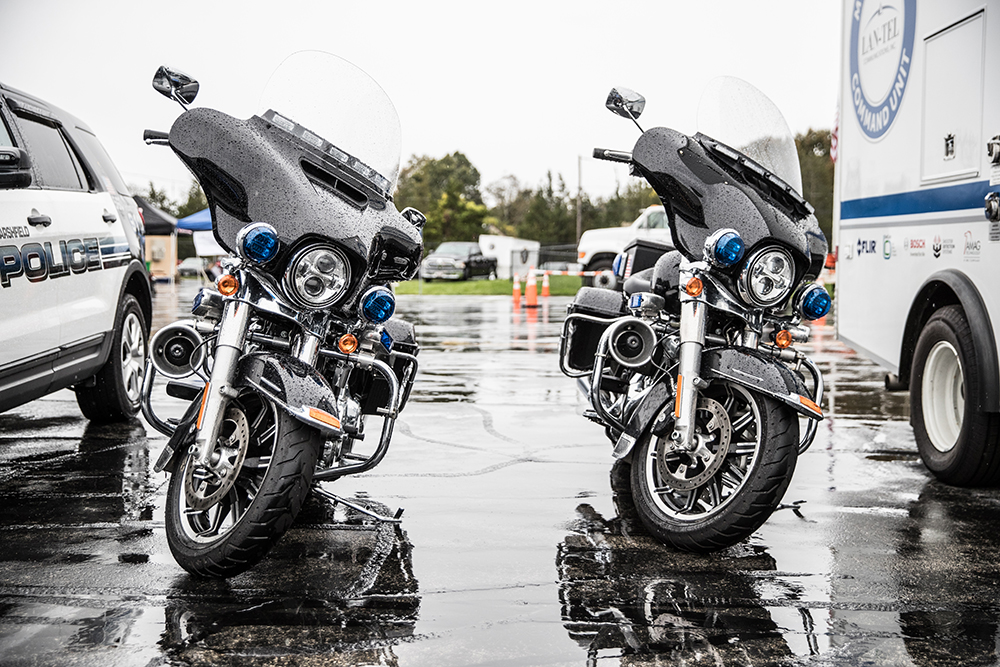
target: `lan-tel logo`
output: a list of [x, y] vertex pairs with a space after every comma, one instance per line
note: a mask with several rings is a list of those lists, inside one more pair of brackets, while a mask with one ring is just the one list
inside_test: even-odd
[[850, 101], [863, 133], [871, 139], [878, 140], [887, 132], [898, 112], [911, 74], [916, 14], [916, 0], [855, 0], [851, 18], [850, 67]]

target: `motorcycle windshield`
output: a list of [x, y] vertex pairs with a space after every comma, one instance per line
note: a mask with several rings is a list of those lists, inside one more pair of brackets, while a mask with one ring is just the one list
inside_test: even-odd
[[397, 113], [387, 94], [368, 74], [349, 62], [331, 54], [317, 51], [300, 51], [286, 58], [268, 80], [260, 99], [257, 115], [300, 137], [314, 148], [347, 167], [370, 182], [379, 191], [390, 196], [398, 178], [401, 150], [400, 125]]
[[735, 77], [718, 77], [710, 82], [700, 101], [697, 120], [699, 132], [742, 153], [784, 181], [798, 192], [802, 191], [801, 172], [794, 138], [784, 118], [774, 103], [759, 90], [747, 82]]

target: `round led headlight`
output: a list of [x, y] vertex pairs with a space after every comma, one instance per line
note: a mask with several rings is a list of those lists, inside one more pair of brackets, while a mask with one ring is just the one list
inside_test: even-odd
[[760, 307], [771, 307], [783, 301], [789, 294], [793, 286], [795, 268], [790, 254], [783, 249], [772, 246], [759, 250], [748, 259], [738, 282], [741, 296], [752, 305]]
[[818, 319], [826, 315], [830, 310], [832, 303], [831, 297], [825, 288], [814, 283], [807, 286], [799, 292], [795, 300], [795, 308], [805, 319], [812, 320]]
[[311, 308], [323, 308], [331, 305], [344, 295], [348, 287], [350, 276], [350, 267], [344, 255], [334, 247], [326, 245], [312, 245], [304, 248], [295, 254], [287, 267], [284, 278], [285, 287], [292, 297], [302, 305]]
[[735, 265], [743, 258], [745, 245], [741, 237], [737, 231], [732, 229], [719, 229], [706, 239], [704, 251], [704, 256], [707, 261], [717, 266], [725, 268]]
[[361, 313], [364, 319], [373, 324], [380, 324], [390, 319], [394, 312], [395, 304], [395, 298], [391, 291], [384, 287], [373, 287], [364, 294], [361, 299]]
[[237, 247], [241, 255], [248, 260], [261, 264], [265, 264], [277, 256], [280, 246], [278, 235], [274, 227], [266, 223], [259, 222], [250, 224], [240, 230], [237, 239]]

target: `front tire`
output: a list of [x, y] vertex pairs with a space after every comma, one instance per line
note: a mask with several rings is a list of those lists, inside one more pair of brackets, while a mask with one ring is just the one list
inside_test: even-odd
[[135, 416], [140, 407], [141, 389], [146, 357], [146, 334], [148, 330], [142, 310], [136, 298], [126, 292], [119, 308], [113, 333], [112, 348], [107, 361], [94, 378], [93, 385], [77, 385], [75, 389], [78, 404], [85, 417], [93, 422], [104, 423], [127, 421]]
[[963, 310], [958, 306], [947, 306], [936, 312], [922, 329], [915, 348], [910, 384], [911, 404], [911, 422], [920, 455], [928, 469], [943, 482], [959, 486], [976, 486], [995, 485], [1000, 479], [1000, 443], [1000, 415], [982, 412], [976, 408], [975, 399], [980, 393], [980, 370], [971, 331]]
[[690, 455], [669, 451], [673, 414], [673, 402], [664, 410], [665, 418], [636, 444], [631, 471], [632, 494], [640, 520], [654, 537], [681, 550], [704, 553], [726, 548], [748, 537], [764, 523], [778, 505], [791, 480], [797, 458], [798, 438], [798, 415], [785, 405], [736, 385], [716, 383], [701, 396], [697, 415], [696, 432], [705, 437], [703, 446]]
[[[321, 443], [320, 433], [292, 418], [270, 402], [253, 393], [246, 393], [228, 407], [216, 452], [226, 459], [232, 472], [221, 478], [195, 466], [194, 454], [186, 454], [178, 463], [169, 483], [165, 516], [165, 528], [170, 549], [177, 562], [187, 571], [200, 576], [219, 578], [234, 576], [248, 569], [261, 560], [292, 524], [308, 495]], [[225, 481], [235, 475], [235, 481], [227, 487]]]

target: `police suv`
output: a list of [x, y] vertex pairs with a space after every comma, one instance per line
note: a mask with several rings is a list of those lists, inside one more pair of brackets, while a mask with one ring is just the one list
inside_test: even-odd
[[143, 229], [139, 211], [114, 165], [93, 132], [78, 119], [38, 99], [0, 84], [0, 313], [0, 412], [70, 386], [85, 417], [100, 422], [130, 419], [138, 409], [151, 315], [151, 289], [143, 258]]

